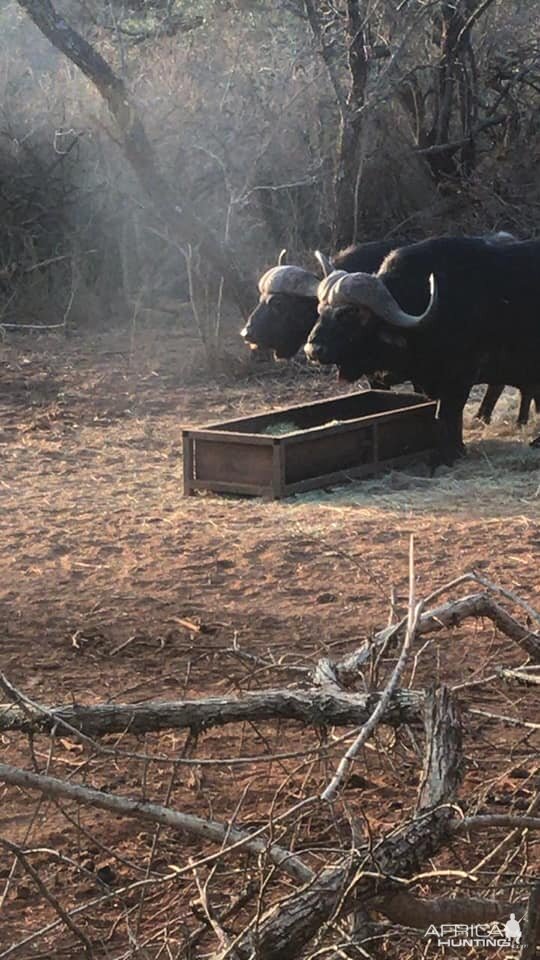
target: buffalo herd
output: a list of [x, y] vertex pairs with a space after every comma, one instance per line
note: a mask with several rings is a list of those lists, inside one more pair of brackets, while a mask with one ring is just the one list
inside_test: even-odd
[[439, 401], [440, 461], [450, 464], [463, 452], [463, 410], [473, 384], [488, 383], [488, 390], [477, 415], [487, 423], [504, 385], [516, 386], [522, 392], [518, 423], [527, 423], [532, 400], [540, 410], [540, 240], [520, 241], [505, 232], [476, 237], [437, 237], [399, 247], [388, 241], [361, 244], [343, 251], [331, 260], [317, 252], [318, 272], [285, 264], [283, 250], [277, 265], [264, 273], [259, 282], [259, 301], [241, 334], [250, 346], [272, 349], [278, 358], [290, 358], [303, 347], [310, 362], [336, 365], [340, 378], [351, 382], [365, 376], [374, 385], [387, 387], [410, 380], [417, 391]]

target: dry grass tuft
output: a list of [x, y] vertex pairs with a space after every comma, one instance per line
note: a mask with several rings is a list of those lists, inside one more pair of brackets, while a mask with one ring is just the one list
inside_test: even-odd
[[475, 515], [497, 515], [514, 514], [518, 503], [529, 503], [540, 496], [540, 453], [528, 445], [538, 431], [538, 424], [533, 415], [527, 428], [516, 428], [518, 395], [516, 390], [507, 387], [495, 411], [492, 424], [485, 426], [473, 416], [478, 408], [478, 399], [471, 400], [466, 409], [465, 421], [466, 457], [451, 468], [442, 467], [431, 477], [427, 466], [423, 464], [390, 472], [382, 476], [328, 489], [298, 495], [293, 499], [300, 505], [314, 503], [324, 506], [354, 506], [370, 513], [429, 514], [470, 514], [473, 502]]

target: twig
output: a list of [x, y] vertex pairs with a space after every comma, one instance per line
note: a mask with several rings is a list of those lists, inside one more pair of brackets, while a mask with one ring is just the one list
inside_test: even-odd
[[502, 715], [495, 714], [490, 712], [475, 708], [469, 708], [468, 713], [476, 716], [480, 716], [490, 720], [498, 721], [513, 726], [519, 726], [534, 730], [540, 730], [540, 723], [536, 723]]
[[[472, 868], [471, 872], [475, 874], [479, 873], [494, 857], [511, 844], [512, 844], [519, 834], [520, 827], [514, 828]], [[526, 817], [536, 814], [540, 808], [540, 792], [532, 799], [525, 812]]]
[[196, 869], [192, 870], [199, 894], [199, 899], [211, 927], [214, 931], [223, 949], [229, 948], [229, 939], [210, 904], [208, 894], [208, 887], [210, 880], [213, 875], [213, 871], [211, 871], [209, 876], [203, 884]]
[[499, 827], [507, 827], [519, 829], [531, 829], [540, 830], [540, 817], [512, 815], [496, 814], [494, 815], [481, 815], [462, 818], [464, 819], [456, 821], [451, 825], [454, 831], [459, 833]]
[[501, 667], [496, 667], [496, 676], [504, 680], [513, 681], [526, 686], [536, 686], [540, 685], [540, 676], [536, 676], [519, 669], [513, 669]]
[[17, 845], [0, 836], [0, 843], [14, 854], [21, 863], [36, 885], [44, 898], [47, 900], [64, 923], [72, 932], [83, 945], [84, 951], [87, 958], [91, 960], [94, 955], [91, 943], [84, 932], [76, 925], [53, 894], [48, 889], [41, 879], [38, 873], [22, 851]]
[[328, 802], [332, 802], [341, 788], [358, 753], [380, 722], [385, 710], [397, 687], [399, 679], [404, 671], [410, 649], [414, 640], [418, 621], [422, 608], [422, 602], [415, 604], [414, 539], [411, 535], [409, 550], [409, 599], [407, 629], [401, 652], [393, 672], [377, 706], [355, 740], [342, 759], [333, 778], [321, 795], [321, 799]]

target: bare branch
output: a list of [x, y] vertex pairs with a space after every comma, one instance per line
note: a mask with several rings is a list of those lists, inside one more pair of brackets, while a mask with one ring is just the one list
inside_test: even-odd
[[4, 838], [0, 838], [0, 843], [10, 851], [20, 862], [30, 876], [42, 895], [53, 908], [63, 922], [82, 944], [84, 951], [86, 957], [90, 960], [94, 957], [92, 946], [86, 935], [73, 921], [57, 899], [43, 882], [38, 872], [33, 866], [20, 848], [20, 847]]
[[481, 815], [466, 817], [462, 820], [456, 821], [451, 827], [457, 832], [469, 832], [486, 829], [501, 827], [506, 827], [520, 829], [529, 829], [540, 830], [540, 817], [497, 814], [495, 815]]
[[72, 784], [49, 776], [40, 775], [5, 764], [0, 764], [0, 781], [27, 789], [37, 789], [46, 796], [68, 799], [133, 818], [160, 824], [179, 832], [183, 832], [217, 843], [230, 843], [228, 850], [244, 847], [246, 851], [257, 856], [263, 853], [274, 863], [296, 879], [305, 883], [312, 875], [311, 871], [299, 858], [280, 847], [257, 837], [265, 830], [252, 834], [192, 815], [178, 812], [164, 806], [108, 793], [90, 788]]
[[417, 897], [404, 890], [393, 897], [386, 897], [377, 907], [391, 922], [425, 931], [430, 925], [453, 924], [475, 924], [486, 923], [503, 917], [507, 917], [511, 909], [515, 909], [517, 905], [506, 901], [488, 900], [482, 898], [462, 897], [451, 898], [447, 897], [429, 900]]
[[[421, 862], [435, 854], [451, 835], [448, 829], [461, 770], [461, 739], [459, 723], [451, 697], [445, 689], [431, 695], [425, 712], [426, 730], [425, 790], [423, 798], [426, 804], [444, 804], [424, 811], [410, 824], [383, 839], [369, 852], [353, 851], [348, 865], [326, 870], [295, 896], [269, 910], [259, 924], [256, 939], [258, 955], [266, 960], [294, 960], [322, 926], [337, 914], [342, 914], [375, 897], [379, 898], [395, 887], [395, 878], [418, 874]], [[252, 957], [256, 944], [250, 933], [236, 947], [242, 960]], [[436, 771], [441, 778], [437, 784]]]
[[325, 42], [318, 13], [313, 0], [303, 0], [306, 13], [312, 32], [320, 53], [325, 63], [335, 94], [338, 107], [343, 118], [348, 112], [346, 95], [342, 87], [338, 71], [332, 55]]
[[[381, 702], [381, 694], [377, 692], [363, 694], [332, 691], [282, 689], [248, 693], [243, 699], [225, 697], [182, 701], [151, 701], [140, 704], [99, 704], [88, 706], [77, 704], [24, 710], [13, 704], [0, 704], [0, 731], [18, 730], [22, 732], [48, 732], [59, 726], [68, 731], [70, 727], [87, 737], [99, 737], [111, 733], [129, 733], [135, 735], [152, 731], [190, 728], [194, 734], [225, 724], [276, 719], [295, 720], [315, 727], [328, 726], [358, 725], [366, 722]], [[424, 693], [405, 689], [394, 691], [385, 704], [380, 722], [394, 726], [406, 723], [417, 725], [421, 723], [424, 700]]]

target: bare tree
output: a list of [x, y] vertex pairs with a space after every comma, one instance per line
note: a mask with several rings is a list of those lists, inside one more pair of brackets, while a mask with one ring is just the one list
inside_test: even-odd
[[248, 303], [244, 282], [230, 252], [196, 216], [186, 196], [175, 190], [161, 175], [153, 147], [147, 135], [143, 122], [123, 80], [117, 75], [99, 52], [58, 14], [50, 0], [19, 0], [20, 5], [28, 14], [41, 32], [90, 79], [104, 100], [119, 129], [123, 151], [146, 193], [169, 227], [180, 239], [198, 244], [203, 258], [207, 258], [223, 278], [228, 290], [245, 314]]

